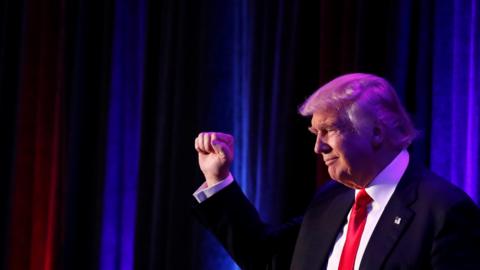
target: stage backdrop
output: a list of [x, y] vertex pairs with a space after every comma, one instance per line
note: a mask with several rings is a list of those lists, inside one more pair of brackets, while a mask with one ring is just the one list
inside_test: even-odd
[[192, 193], [202, 182], [193, 145], [197, 132], [216, 130], [235, 135], [236, 154], [233, 175], [267, 222], [278, 223], [302, 213], [316, 188], [326, 180], [325, 168], [313, 153], [314, 138], [307, 131], [309, 119], [301, 118], [296, 111], [304, 99], [322, 84], [346, 72], [370, 72], [386, 77], [394, 85], [422, 135], [410, 149], [414, 157], [467, 192], [476, 202], [480, 203], [479, 145], [480, 85], [480, 0], [437, 1], [431, 0], [333, 0], [311, 1], [281, 0], [107, 0], [103, 1], [29, 0], [4, 0], [0, 6], [0, 116], [3, 138], [0, 142], [0, 267], [13, 270], [88, 269], [233, 269], [237, 268], [213, 237], [194, 220], [190, 211]]

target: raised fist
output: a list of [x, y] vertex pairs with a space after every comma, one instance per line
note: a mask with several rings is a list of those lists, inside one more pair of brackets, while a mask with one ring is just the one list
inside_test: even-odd
[[234, 139], [232, 135], [216, 132], [201, 132], [195, 140], [195, 148], [198, 153], [199, 163], [200, 168], [206, 179], [208, 187], [209, 186], [213, 185], [224, 179], [229, 175], [231, 163], [232, 163], [234, 155]]

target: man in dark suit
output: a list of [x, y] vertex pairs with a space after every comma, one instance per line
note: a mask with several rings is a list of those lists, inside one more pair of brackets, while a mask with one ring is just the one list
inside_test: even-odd
[[195, 147], [199, 155], [199, 165], [207, 181], [194, 193], [197, 203], [194, 208], [199, 220], [214, 233], [242, 269], [350, 269], [480, 269], [480, 211], [465, 193], [439, 177], [411, 161], [407, 149], [416, 135], [416, 131], [393, 89], [384, 79], [368, 74], [348, 74], [337, 78], [319, 89], [307, 99], [300, 109], [300, 113], [305, 116], [312, 116], [310, 131], [316, 136], [314, 151], [322, 156], [332, 180], [319, 190], [304, 217], [278, 227], [271, 227], [261, 221], [255, 209], [248, 201], [234, 181], [229, 169], [233, 158], [233, 137], [227, 134], [212, 132], [201, 133], [196, 139]]

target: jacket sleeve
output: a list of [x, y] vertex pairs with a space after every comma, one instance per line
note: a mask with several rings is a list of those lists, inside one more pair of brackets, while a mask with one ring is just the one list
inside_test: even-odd
[[234, 182], [202, 203], [194, 202], [193, 211], [199, 222], [211, 231], [222, 244], [230, 255], [242, 269], [289, 269], [291, 258], [301, 222], [301, 218], [294, 219], [290, 222], [276, 227], [270, 226], [262, 222], [257, 211], [245, 196], [236, 182]]

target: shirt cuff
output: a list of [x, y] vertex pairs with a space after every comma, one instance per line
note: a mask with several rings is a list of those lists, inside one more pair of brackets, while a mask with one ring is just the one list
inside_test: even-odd
[[214, 185], [208, 187], [206, 182], [203, 183], [193, 194], [193, 195], [199, 204], [203, 202], [229, 185], [234, 181], [233, 177], [230, 172], [226, 179], [224, 179]]

